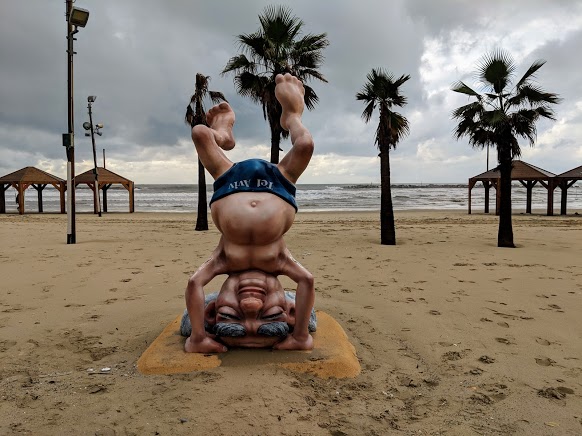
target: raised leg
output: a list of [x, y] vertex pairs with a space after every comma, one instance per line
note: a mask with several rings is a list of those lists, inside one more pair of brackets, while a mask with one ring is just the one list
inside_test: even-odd
[[226, 150], [230, 150], [235, 146], [235, 142], [233, 134], [233, 127], [235, 119], [235, 115], [232, 109], [228, 103], [224, 102], [215, 106], [208, 111], [207, 118], [207, 122], [210, 127], [203, 125], [197, 125], [192, 128], [192, 137], [199, 157], [202, 163], [215, 180], [217, 178], [230, 168], [233, 164], [226, 156], [221, 149]]
[[305, 91], [303, 85], [300, 80], [289, 74], [277, 75], [275, 93], [277, 98], [283, 109], [280, 121], [282, 127], [290, 132], [292, 146], [291, 150], [287, 153], [281, 161], [278, 166], [284, 176], [294, 184], [307, 167], [310, 161], [314, 148], [313, 138], [308, 130], [302, 123], [301, 117], [304, 109], [304, 99]]

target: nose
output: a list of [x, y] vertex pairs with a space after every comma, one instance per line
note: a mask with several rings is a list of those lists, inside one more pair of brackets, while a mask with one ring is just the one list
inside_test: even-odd
[[259, 299], [254, 297], [248, 297], [241, 300], [240, 303], [241, 310], [248, 316], [256, 317], [256, 314], [261, 310], [263, 306], [263, 302]]

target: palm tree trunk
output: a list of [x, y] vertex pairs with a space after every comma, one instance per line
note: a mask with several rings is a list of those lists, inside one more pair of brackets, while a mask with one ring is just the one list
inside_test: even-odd
[[500, 175], [500, 206], [499, 217], [498, 240], [498, 247], [503, 247], [516, 248], [513, 241], [512, 218], [511, 185], [512, 157], [509, 143], [499, 149]]
[[380, 149], [381, 171], [381, 209], [380, 213], [381, 235], [381, 245], [396, 245], [395, 228], [393, 207], [392, 203], [390, 173], [389, 148], [388, 146], [381, 146]]
[[275, 127], [271, 127], [271, 151], [270, 162], [274, 164], [279, 164], [279, 154], [280, 148], [281, 132]]
[[198, 160], [198, 197], [197, 214], [197, 218], [195, 230], [198, 231], [208, 231], [208, 222], [207, 199], [206, 185], [205, 174], [205, 169], [199, 158]]

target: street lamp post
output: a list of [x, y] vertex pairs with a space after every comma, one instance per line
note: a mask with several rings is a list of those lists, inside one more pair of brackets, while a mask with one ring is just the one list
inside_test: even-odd
[[96, 101], [97, 96], [90, 96], [86, 99], [88, 100], [88, 104], [89, 122], [82, 123], [85, 130], [90, 130], [90, 133], [85, 133], [85, 136], [91, 136], [93, 153], [94, 163], [95, 192], [97, 202], [98, 216], [101, 217], [101, 208], [99, 190], [98, 170], [97, 163], [96, 153], [95, 134], [100, 136], [103, 134], [100, 130], [104, 125], [99, 123], [100, 124], [93, 125], [92, 114], [92, 103]]
[[68, 129], [67, 133], [63, 134], [63, 144], [66, 148], [67, 160], [67, 244], [76, 244], [75, 209], [75, 188], [74, 183], [75, 173], [74, 164], [75, 160], [74, 155], [74, 113], [73, 90], [73, 57], [75, 53], [73, 48], [74, 36], [78, 32], [77, 28], [85, 26], [88, 20], [89, 15], [89, 11], [79, 8], [73, 7], [73, 0], [66, 0], [67, 42], [67, 64], [68, 75], [67, 80], [68, 102]]

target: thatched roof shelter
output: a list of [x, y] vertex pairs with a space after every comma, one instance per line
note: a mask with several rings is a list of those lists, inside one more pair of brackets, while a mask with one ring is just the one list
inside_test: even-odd
[[[532, 193], [532, 189], [538, 182], [547, 189], [548, 193], [547, 215], [553, 215], [553, 194], [555, 187], [555, 174], [520, 160], [515, 160], [513, 164], [511, 179], [520, 182], [526, 189], [526, 213], [531, 213]], [[468, 186], [469, 190], [468, 213], [471, 214], [471, 192], [476, 183], [480, 181], [483, 183], [485, 190], [485, 213], [489, 213], [489, 189], [493, 186], [496, 190], [496, 214], [499, 214], [500, 196], [500, 189], [498, 189], [500, 178], [500, 170], [494, 169], [470, 178]]]
[[[98, 189], [103, 191], [103, 211], [107, 213], [107, 190], [114, 184], [120, 184], [128, 190], [129, 194], [129, 212], [134, 213], [134, 182], [119, 175], [109, 170], [102, 167], [97, 167], [98, 185]], [[88, 185], [92, 190], [94, 194], [94, 210], [97, 214], [97, 200], [98, 190], [95, 189], [95, 176], [94, 169], [92, 169], [75, 176], [75, 186], [82, 184]]]
[[25, 213], [24, 206], [25, 205], [24, 198], [25, 190], [31, 186], [38, 191], [38, 209], [39, 213], [43, 212], [42, 192], [46, 186], [51, 185], [59, 191], [60, 195], [60, 212], [65, 214], [65, 201], [66, 181], [34, 167], [29, 166], [4, 176], [0, 177], [0, 213], [6, 213], [5, 192], [8, 188], [12, 187], [17, 190], [18, 211], [21, 215]]
[[582, 180], [582, 165], [580, 166], [565, 172], [556, 176], [555, 181], [555, 186], [561, 188], [561, 214], [566, 216], [567, 204], [567, 193], [568, 189], [572, 186], [578, 181]]

